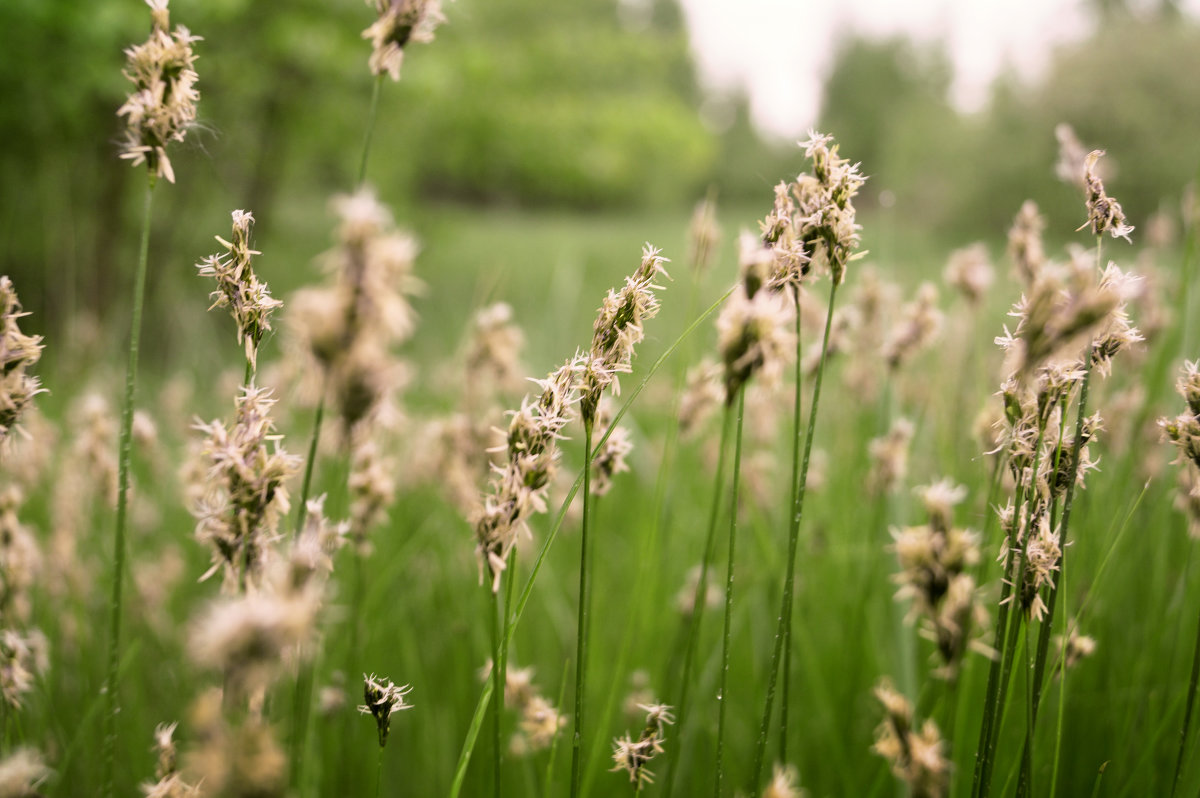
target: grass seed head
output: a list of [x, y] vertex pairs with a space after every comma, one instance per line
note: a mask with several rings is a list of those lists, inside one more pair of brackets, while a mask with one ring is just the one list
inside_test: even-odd
[[1114, 238], [1123, 238], [1130, 242], [1129, 234], [1135, 230], [1133, 226], [1127, 224], [1124, 213], [1119, 203], [1107, 195], [1102, 181], [1096, 173], [1096, 167], [1099, 159], [1106, 153], [1102, 150], [1093, 150], [1084, 158], [1084, 184], [1088, 214], [1088, 219], [1078, 230], [1090, 227], [1092, 234], [1098, 237], [1107, 232]]
[[435, 28], [446, 19], [441, 11], [441, 0], [367, 0], [367, 4], [375, 7], [377, 20], [363, 32], [362, 37], [371, 41], [373, 50], [369, 62], [372, 75], [388, 74], [393, 81], [399, 81], [405, 48], [409, 42], [426, 43], [433, 41]]
[[406, 702], [405, 698], [412, 688], [408, 685], [398, 686], [389, 680], [372, 675], [364, 674], [364, 704], [358, 707], [359, 713], [372, 715], [376, 721], [379, 745], [382, 749], [386, 744], [390, 731], [391, 716], [395, 713], [404, 710], [411, 709], [412, 705]]
[[120, 156], [136, 166], [146, 163], [152, 177], [164, 177], [173, 184], [175, 177], [166, 149], [169, 142], [181, 142], [195, 119], [199, 94], [195, 87], [198, 77], [194, 68], [195, 56], [191, 45], [201, 38], [191, 35], [187, 28], [180, 26], [169, 32], [168, 0], [146, 0], [152, 11], [152, 30], [148, 41], [125, 50], [127, 64], [123, 74], [135, 87], [116, 115], [126, 118], [127, 126]]

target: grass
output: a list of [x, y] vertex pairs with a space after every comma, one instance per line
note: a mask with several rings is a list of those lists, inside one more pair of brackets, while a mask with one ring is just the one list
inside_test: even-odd
[[[1098, 653], [1071, 672], [1058, 736], [1059, 682], [1048, 682], [1033, 747], [1032, 778], [1040, 794], [1057, 766], [1062, 795], [1096, 784], [1103, 795], [1167, 794], [1173, 776], [1200, 586], [1187, 575], [1193, 546], [1172, 503], [1174, 477], [1166, 450], [1150, 450], [1128, 431], [1101, 436], [1102, 467], [1074, 499], [1069, 577], [1058, 611], [1099, 642]], [[315, 718], [302, 794], [374, 794], [378, 776], [385, 796], [446, 794], [482, 688], [477, 673], [493, 649], [473, 558], [470, 527], [431, 483], [405, 484], [364, 568], [360, 619], [345, 618], [349, 585], [337, 596], [324, 628], [324, 653], [313, 668], [315, 689], [341, 684], [354, 702], [364, 670], [412, 684], [414, 709], [394, 719], [386, 756], [378, 758], [374, 725], [348, 708]], [[878, 433], [879, 405], [845, 386], [846, 356], [832, 357], [813, 446], [829, 455], [822, 485], [810, 485], [798, 547], [789, 743], [803, 786], [813, 795], [887, 795], [895, 791], [885, 761], [869, 752], [880, 716], [870, 690], [882, 674], [901, 675], [911, 655], [919, 685], [931, 670], [933, 647], [906, 627], [908, 643], [894, 635], [893, 562], [875, 499], [866, 494], [867, 441]], [[471, 310], [490, 301], [509, 301], [526, 333], [527, 373], [543, 374], [589, 340], [593, 312], [607, 288], [632, 270], [647, 239], [675, 261], [659, 317], [650, 322], [627, 391], [687, 326], [686, 211], [579, 215], [431, 206], [402, 219], [424, 242], [416, 270], [427, 285], [418, 333], [404, 351], [417, 369], [403, 400], [415, 420], [444, 413], [455, 401], [454, 358], [460, 355]], [[174, 301], [192, 346], [153, 350], [139, 391], [159, 424], [159, 444], [136, 449], [130, 554], [133, 574], [170, 549], [182, 558], [181, 574], [158, 604], [131, 590], [120, 679], [125, 688], [117, 728], [117, 793], [130, 794], [153, 773], [151, 734], [157, 723], [179, 720], [182, 747], [190, 746], [188, 705], [215, 678], [190, 664], [184, 648], [190, 617], [217, 592], [214, 582], [196, 583], [208, 556], [193, 540], [175, 474], [193, 417], [227, 417], [233, 404], [213, 375], [242, 366], [227, 326], [203, 317], [207, 286], [183, 280], [159, 285]], [[658, 506], [655, 473], [670, 424], [672, 368], [665, 368], [630, 408], [635, 440], [631, 474], [618, 475], [612, 495], [589, 509], [592, 609], [588, 701], [646, 670], [659, 701], [677, 694], [669, 663], [681, 661], [683, 644], [673, 597], [700, 558], [708, 517], [717, 424], [677, 444], [664, 508]], [[718, 745], [716, 691], [722, 675], [722, 636], [729, 633], [729, 694], [723, 739], [727, 793], [762, 788], [749, 782], [780, 603], [779, 564], [787, 561], [789, 435], [756, 436], [748, 414], [745, 459], [769, 455], [767, 502], [757, 501], [748, 475], [739, 527], [737, 596], [726, 631], [713, 621], [700, 629], [690, 715], [667, 733], [666, 751], [652, 769], [673, 771], [677, 795], [710, 792]], [[57, 773], [42, 791], [54, 797], [93, 780], [103, 761], [102, 659], [82, 653], [102, 649], [104, 530], [110, 512], [98, 501], [85, 507], [76, 538], [85, 575], [81, 590], [61, 594], [36, 587], [32, 622], [52, 641], [51, 668], [4, 730], [7, 744], [28, 741], [44, 749]], [[898, 374], [891, 388], [894, 406], [917, 422], [907, 480], [884, 516], [898, 524], [916, 523], [908, 489], [946, 475], [969, 487], [958, 521], [984, 529], [992, 462], [945, 427], [991, 400], [999, 358], [991, 344], [1017, 291], [1002, 279], [977, 315], [944, 294], [948, 333]], [[539, 688], [562, 707], [575, 653], [578, 523], [567, 522], [547, 556], [509, 649], [509, 663], [534, 667]], [[53, 393], [40, 402], [46, 416], [65, 427], [50, 464], [20, 514], [47, 539], [61, 497], [56, 479], [70, 460], [67, 408], [91, 384], [111, 396], [116, 363], [79, 356], [87, 342], [49, 338], [41, 376]], [[316, 274], [296, 265], [311, 260], [327, 227], [318, 205], [298, 203], [263, 241], [260, 274], [281, 298]], [[870, 258], [910, 293], [921, 279], [935, 278], [949, 245], [863, 217]], [[1118, 386], [1144, 385], [1149, 420], [1175, 406], [1171, 385], [1178, 342], [1169, 330], [1137, 361], [1118, 362], [1112, 380], [1095, 382], [1092, 405], [1106, 411]], [[959, 679], [954, 794], [968, 791], [988, 662], [972, 655]], [[607, 746], [590, 744], [642, 728], [643, 716], [601, 712], [593, 701], [581, 770], [593, 795], [620, 794], [625, 776], [608, 772]], [[566, 738], [559, 740], [553, 787], [545, 784], [549, 755], [501, 758], [505, 793], [564, 794]], [[700, 308], [718, 299], [733, 279], [735, 235], [766, 208], [723, 208], [724, 242], [698, 288]], [[1025, 729], [1019, 676], [998, 744], [995, 785], [999, 792], [1020, 761]], [[284, 394], [279, 425], [290, 451], [306, 449], [312, 416]], [[462, 795], [492, 793], [490, 730], [465, 773]], [[522, 586], [554, 516], [537, 518], [531, 548], [522, 550], [513, 579]], [[169, 381], [183, 374], [196, 382], [196, 394], [176, 413], [164, 399]], [[665, 519], [650, 586], [638, 586], [646, 544], [660, 516]], [[317, 463], [313, 494], [335, 489], [344, 477], [328, 458]], [[583, 464], [581, 429], [563, 443], [567, 475]], [[960, 385], [950, 364], [977, 362], [986, 379]], [[271, 698], [272, 720], [286, 727], [291, 685]], [[693, 358], [714, 349], [710, 325], [687, 346]], [[1200, 788], [1200, 768], [1184, 766], [1179, 795]], [[260, 370], [278, 358], [280, 338], [263, 342]], [[778, 401], [778, 418], [758, 419], [786, 431], [792, 404]], [[1140, 460], [1151, 451], [1159, 467], [1146, 488]], [[505, 740], [517, 723], [511, 711], [499, 717]], [[853, 293], [858, 265], [853, 264], [844, 290]], [[336, 567], [349, 574], [351, 554], [344, 552]], [[994, 600], [998, 568], [986, 568]], [[985, 561], [997, 553], [994, 539], [985, 541]], [[350, 651], [356, 619], [364, 631]]]

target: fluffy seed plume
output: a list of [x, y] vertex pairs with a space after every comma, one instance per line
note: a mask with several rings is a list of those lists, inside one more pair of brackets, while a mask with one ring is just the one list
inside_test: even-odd
[[1157, 421], [1164, 438], [1175, 446], [1178, 454], [1175, 462], [1181, 467], [1176, 507], [1183, 511], [1188, 521], [1189, 532], [1193, 537], [1200, 538], [1200, 360], [1184, 363], [1176, 388], [1186, 404], [1185, 410], [1173, 418], [1163, 417]]
[[147, 42], [128, 48], [125, 52], [127, 63], [123, 75], [134, 84], [134, 89], [116, 114], [126, 118], [127, 127], [120, 157], [131, 161], [134, 166], [146, 163], [152, 177], [164, 177], [173, 184], [175, 176], [165, 149], [170, 141], [181, 142], [196, 116], [196, 104], [200, 96], [195, 88], [198, 77], [193, 67], [195, 59], [191, 44], [200, 40], [181, 25], [170, 31], [168, 0], [145, 0], [152, 11], [152, 30]]
[[265, 333], [271, 330], [270, 317], [274, 310], [282, 306], [282, 302], [271, 297], [268, 286], [259, 280], [251, 265], [251, 257], [261, 253], [250, 248], [250, 234], [255, 219], [251, 213], [236, 209], [232, 214], [233, 242], [216, 236], [217, 241], [226, 249], [226, 253], [209, 256], [197, 265], [199, 276], [214, 278], [218, 287], [209, 295], [212, 302], [209, 310], [219, 307], [228, 307], [237, 327], [238, 342], [244, 345], [246, 356], [252, 368], [256, 368], [258, 346]]

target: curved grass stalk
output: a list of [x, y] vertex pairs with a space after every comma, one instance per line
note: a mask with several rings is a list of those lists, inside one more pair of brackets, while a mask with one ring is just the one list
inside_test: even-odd
[[[768, 680], [763, 717], [755, 753], [752, 782], [753, 795], [757, 796], [760, 788], [777, 678], [779, 673], [785, 639], [789, 639], [792, 617], [791, 610], [794, 592], [795, 562], [815, 426], [827, 355], [838, 283], [834, 282], [831, 286], [819, 365], [815, 377], [799, 480], [795, 490], [795, 500], [789, 527], [788, 557], [786, 566], [784, 590], [779, 616]], [[797, 386], [797, 401], [799, 401], [799, 386]]]
[[718, 691], [718, 727], [714, 797], [720, 798], [723, 778], [723, 759], [729, 664], [730, 660], [730, 645], [732, 632], [733, 593], [734, 587], [736, 542], [740, 473], [744, 420], [745, 384], [738, 389], [736, 427], [731, 495], [729, 511], [730, 519], [724, 614], [721, 674]]
[[105, 682], [106, 712], [102, 796], [115, 795], [115, 764], [117, 733], [116, 726], [120, 705], [118, 693], [120, 645], [129, 497], [133, 407], [136, 389], [141, 327], [144, 303], [153, 197], [156, 179], [151, 173], [145, 193], [137, 270], [134, 278], [131, 328], [119, 440], [118, 491], [117, 515], [113, 541], [113, 565], [110, 610], [108, 668]]

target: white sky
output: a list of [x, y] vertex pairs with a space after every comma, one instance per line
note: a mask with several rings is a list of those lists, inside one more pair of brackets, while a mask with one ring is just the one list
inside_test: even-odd
[[[986, 101], [988, 84], [1004, 68], [1011, 65], [1022, 77], [1033, 78], [1045, 67], [1054, 45], [1083, 37], [1090, 31], [1090, 18], [1083, 0], [833, 0], [681, 0], [704, 83], [716, 89], [744, 86], [750, 95], [753, 115], [760, 127], [781, 136], [794, 137], [815, 121], [819, 108], [821, 81], [829, 69], [839, 33], [852, 32], [879, 38], [902, 33], [924, 42], [945, 41], [956, 72], [952, 93], [957, 106], [965, 110], [980, 108]], [[1200, 10], [1200, 0], [1186, 0], [1182, 5], [1194, 15]]]

